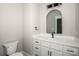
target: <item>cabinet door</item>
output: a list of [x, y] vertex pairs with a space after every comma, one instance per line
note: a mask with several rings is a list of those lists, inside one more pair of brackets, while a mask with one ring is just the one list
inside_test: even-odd
[[50, 48], [44, 47], [42, 45], [41, 50], [41, 56], [50, 56]]
[[51, 56], [62, 56], [62, 52], [57, 50], [52, 49], [50, 53]]

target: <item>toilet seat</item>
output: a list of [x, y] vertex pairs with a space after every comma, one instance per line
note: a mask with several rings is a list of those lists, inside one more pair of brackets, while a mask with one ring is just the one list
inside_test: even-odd
[[9, 56], [23, 56], [23, 53], [21, 52], [17, 52], [11, 55]]

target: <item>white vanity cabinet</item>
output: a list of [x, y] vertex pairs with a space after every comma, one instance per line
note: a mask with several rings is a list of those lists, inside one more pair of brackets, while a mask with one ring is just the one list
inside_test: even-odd
[[41, 56], [50, 56], [50, 48], [42, 46], [41, 47]]
[[53, 40], [52, 42], [52, 40], [48, 40], [48, 41], [44, 39], [44, 41], [42, 37], [42, 39], [36, 38], [38, 37], [33, 37], [33, 45], [32, 43], [33, 49], [33, 55], [36, 56], [78, 56], [79, 54], [79, 47], [72, 46], [64, 44], [58, 43]]
[[[52, 43], [46, 41], [41, 41], [41, 54], [42, 56], [62, 56], [62, 48], [59, 48], [60, 46], [53, 43], [53, 45], [52, 45]], [[52, 45], [52, 46], [51, 45]], [[53, 47], [52, 47], [53, 46]], [[61, 49], [61, 50], [60, 49]]]
[[33, 48], [33, 56], [40, 56], [41, 55], [40, 51], [41, 53], [41, 45], [40, 47], [41, 43], [40, 40], [36, 39], [33, 38], [32, 48], [33, 46], [32, 50]]
[[62, 56], [62, 52], [60, 51], [59, 51], [52, 49], [45, 47], [42, 46], [41, 51], [41, 56]]

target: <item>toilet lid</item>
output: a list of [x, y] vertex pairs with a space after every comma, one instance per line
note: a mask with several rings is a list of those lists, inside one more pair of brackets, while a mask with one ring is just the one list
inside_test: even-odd
[[9, 56], [23, 56], [23, 53], [21, 52], [17, 52], [11, 55]]

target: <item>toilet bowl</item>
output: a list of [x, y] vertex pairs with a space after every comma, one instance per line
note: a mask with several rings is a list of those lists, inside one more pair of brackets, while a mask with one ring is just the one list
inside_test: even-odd
[[23, 53], [21, 52], [16, 52], [18, 43], [18, 41], [12, 41], [14, 42], [5, 43], [2, 45], [3, 47], [4, 54], [7, 56], [23, 56]]

